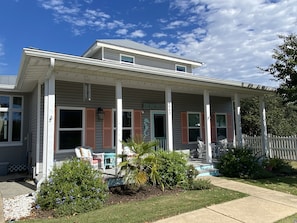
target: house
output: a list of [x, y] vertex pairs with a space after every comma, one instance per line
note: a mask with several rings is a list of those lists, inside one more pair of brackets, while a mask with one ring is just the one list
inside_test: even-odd
[[[87, 145], [93, 147], [95, 151], [122, 153], [122, 141], [131, 137], [140, 136], [145, 140], [158, 139], [162, 148], [169, 150], [184, 150], [197, 148], [197, 138], [201, 138], [204, 142], [207, 150], [206, 157], [207, 162], [212, 162], [211, 144], [222, 138], [226, 138], [232, 144], [241, 144], [240, 98], [254, 96], [262, 97], [269, 89], [244, 83], [214, 79], [193, 74], [193, 70], [200, 67], [202, 63], [128, 40], [111, 40], [98, 40], [81, 56], [77, 56], [28, 48], [23, 49], [19, 71], [16, 77], [12, 76], [2, 76], [0, 86], [0, 162], [10, 163], [11, 172], [15, 169], [29, 168], [32, 172], [33, 177], [39, 180], [48, 176], [55, 162], [74, 156], [74, 148], [79, 145]], [[265, 113], [264, 103], [261, 103], [263, 126], [263, 138], [266, 134]]]

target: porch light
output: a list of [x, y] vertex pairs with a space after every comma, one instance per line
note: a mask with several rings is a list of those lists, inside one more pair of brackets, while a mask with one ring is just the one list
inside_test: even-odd
[[100, 106], [97, 110], [97, 114], [98, 120], [103, 120], [104, 118], [104, 112], [102, 108]]

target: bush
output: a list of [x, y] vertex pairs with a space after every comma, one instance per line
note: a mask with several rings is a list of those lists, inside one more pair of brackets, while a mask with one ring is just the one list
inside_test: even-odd
[[80, 161], [75, 159], [64, 162], [60, 168], [54, 167], [49, 177], [49, 179], [42, 183], [40, 190], [37, 195], [36, 203], [43, 210], [53, 210], [55, 216], [63, 216], [86, 212], [100, 208], [108, 197], [108, 185], [104, 182], [100, 172], [93, 169], [88, 162]]
[[263, 168], [272, 173], [277, 174], [295, 174], [296, 172], [296, 170], [292, 167], [288, 161], [278, 158], [267, 158], [269, 159], [264, 159], [262, 163], [263, 167]]
[[188, 183], [187, 168], [187, 160], [184, 154], [176, 152], [161, 151], [157, 151], [156, 155], [158, 160], [158, 164], [157, 168], [158, 174], [159, 174], [161, 183], [166, 187], [164, 188], [171, 188], [175, 186], [181, 186], [186, 187]]
[[190, 185], [189, 189], [192, 190], [204, 190], [211, 189], [212, 187], [211, 181], [208, 179], [195, 179], [191, 185]]
[[219, 162], [217, 166], [221, 174], [228, 177], [233, 177], [252, 178], [259, 170], [261, 168], [259, 164], [258, 159], [253, 153], [252, 150], [245, 148], [230, 148], [227, 153], [224, 154], [219, 160]]

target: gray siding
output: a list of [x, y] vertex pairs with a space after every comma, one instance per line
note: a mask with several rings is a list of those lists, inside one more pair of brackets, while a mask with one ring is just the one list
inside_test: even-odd
[[[91, 101], [87, 101], [83, 99], [83, 84], [71, 82], [57, 81], [56, 84], [56, 106], [82, 107], [95, 108], [111, 109], [116, 107], [115, 102], [115, 86], [91, 85], [92, 93]], [[203, 103], [203, 95], [199, 95], [176, 93], [172, 93], [173, 107], [173, 123], [174, 145], [174, 149], [186, 149], [195, 148], [196, 144], [183, 145], [181, 141], [182, 130], [181, 129], [181, 112], [203, 112], [204, 108]], [[142, 119], [142, 124], [144, 129], [144, 122], [150, 121], [148, 127], [150, 128], [151, 122], [150, 118], [151, 110], [142, 108], [144, 103], [153, 104], [165, 104], [165, 91], [156, 91], [137, 89], [123, 88], [123, 109], [143, 110]], [[230, 98], [218, 97], [210, 97], [211, 107], [211, 113], [232, 113], [232, 102]], [[102, 126], [103, 122], [99, 120], [96, 120], [96, 149], [102, 151]], [[70, 156], [74, 156], [74, 153], [70, 154], [56, 154], [56, 159], [59, 160]], [[144, 140], [151, 140], [150, 129], [148, 130], [148, 134]]]
[[[178, 93], [172, 93], [173, 107], [173, 129], [174, 145], [174, 149], [193, 149], [197, 147], [196, 143], [194, 144], [190, 144], [186, 145], [182, 144], [181, 138], [182, 134], [181, 123], [181, 112], [204, 112], [204, 108], [203, 95], [182, 94]], [[220, 97], [210, 97], [210, 101], [211, 113], [232, 113], [232, 102], [230, 98]]]
[[[175, 72], [175, 67], [176, 63], [175, 62], [171, 62], [167, 60], [164, 60], [156, 58], [148, 57], [136, 54], [131, 54], [110, 49], [104, 49], [104, 58], [108, 60], [118, 61], [119, 63], [120, 59], [120, 55], [123, 54], [136, 57], [135, 58], [135, 64], [140, 65], [157, 68], [166, 69], [171, 70]], [[186, 64], [178, 63], [180, 65], [186, 66], [187, 68], [187, 72], [190, 73], [192, 72], [191, 67], [191, 66]]]

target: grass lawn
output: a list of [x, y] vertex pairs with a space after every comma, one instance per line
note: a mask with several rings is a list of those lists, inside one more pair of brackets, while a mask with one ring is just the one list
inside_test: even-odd
[[253, 179], [235, 179], [238, 181], [245, 183], [251, 184], [257, 186], [282, 192], [291, 194], [297, 196], [297, 177], [296, 175], [294, 176], [288, 176], [271, 178], [263, 179], [251, 180]]
[[98, 210], [76, 216], [52, 219], [45, 219], [27, 220], [22, 222], [39, 222], [56, 223], [60, 222], [71, 223], [75, 222], [94, 223], [106, 222], [111, 223], [125, 222], [134, 223], [152, 222], [160, 219], [195, 210], [208, 206], [248, 196], [242, 193], [228, 190], [217, 187], [213, 187], [212, 189], [206, 190], [195, 190], [182, 192], [172, 195], [160, 196], [151, 198], [141, 201], [137, 201], [114, 205], [108, 206]]

